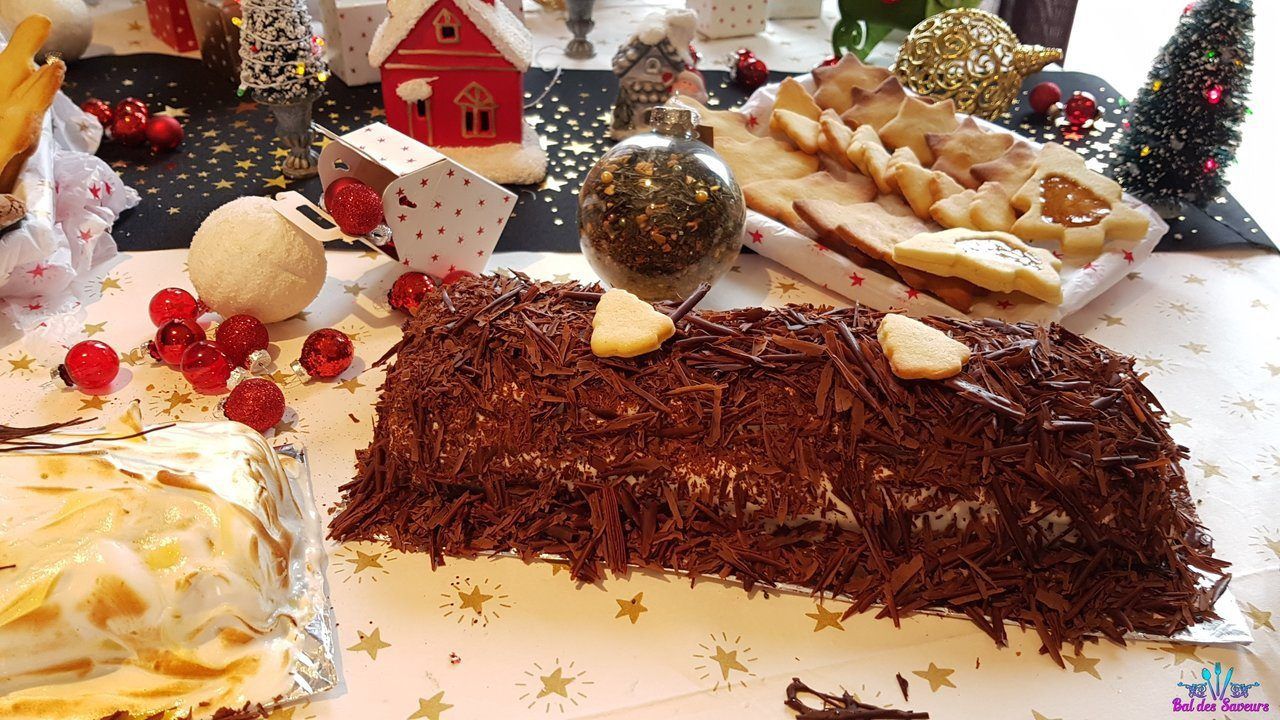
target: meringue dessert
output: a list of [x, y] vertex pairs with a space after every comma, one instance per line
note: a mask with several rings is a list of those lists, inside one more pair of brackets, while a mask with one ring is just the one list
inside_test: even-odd
[[[68, 430], [22, 439], [20, 449], [0, 444], [0, 715], [6, 719], [203, 718], [222, 710], [271, 703], [290, 690], [297, 645], [317, 610], [306, 579], [323, 570], [319, 520], [307, 487], [293, 487], [281, 459], [260, 434], [238, 423], [177, 424], [128, 439], [115, 439], [130, 432]], [[29, 447], [34, 444], [84, 441], [75, 447]]]

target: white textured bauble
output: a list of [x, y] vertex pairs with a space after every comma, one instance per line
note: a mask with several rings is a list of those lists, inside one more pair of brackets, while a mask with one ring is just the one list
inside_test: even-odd
[[274, 209], [270, 200], [262, 197], [241, 197], [214, 210], [198, 228], [191, 243], [188, 262], [188, 273], [200, 299], [213, 310], [225, 317], [240, 314], [252, 315], [264, 323], [278, 322], [299, 313], [317, 296], [325, 281], [327, 265], [322, 244], [300, 232]]
[[93, 22], [84, 0], [0, 0], [0, 27], [8, 37], [19, 22], [33, 14], [40, 14], [49, 18], [52, 23], [51, 33], [41, 49], [41, 54], [58, 53], [67, 63], [80, 58], [89, 46], [93, 35]]

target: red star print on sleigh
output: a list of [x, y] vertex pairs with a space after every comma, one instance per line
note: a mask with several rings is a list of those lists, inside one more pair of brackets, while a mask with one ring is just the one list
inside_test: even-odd
[[[427, 146], [379, 122], [332, 139], [320, 154], [319, 165], [321, 182], [325, 188], [339, 178], [351, 177], [366, 183], [381, 194], [385, 221], [391, 232], [390, 242], [379, 244], [371, 238], [345, 236], [318, 207], [294, 191], [277, 196], [276, 208], [299, 228], [322, 242], [338, 239], [363, 242], [407, 266], [440, 277], [455, 269], [482, 272], [515, 205], [516, 195]], [[323, 216], [324, 223], [317, 223], [315, 218]]]

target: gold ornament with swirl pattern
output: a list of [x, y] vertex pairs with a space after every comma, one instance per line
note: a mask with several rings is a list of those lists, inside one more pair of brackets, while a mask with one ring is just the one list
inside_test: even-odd
[[953, 98], [958, 111], [993, 119], [1005, 113], [1014, 101], [1025, 77], [1062, 58], [1062, 50], [1034, 45], [1023, 45], [1005, 22], [996, 15], [978, 9], [960, 8], [943, 12], [927, 18], [912, 29], [900, 48], [893, 70], [902, 83], [915, 92], [939, 98]]

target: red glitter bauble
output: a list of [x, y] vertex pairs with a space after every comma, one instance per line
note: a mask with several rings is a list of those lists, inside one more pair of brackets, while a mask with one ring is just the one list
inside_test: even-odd
[[195, 320], [184, 317], [168, 319], [158, 328], [154, 340], [147, 345], [148, 353], [155, 359], [173, 366], [180, 366], [187, 348], [193, 344], [206, 339], [206, 333]]
[[333, 202], [325, 208], [344, 233], [355, 236], [365, 235], [373, 231], [383, 220], [383, 210], [382, 199], [372, 187], [360, 181], [353, 181], [333, 194]]
[[328, 379], [336, 377], [350, 367], [354, 356], [354, 345], [347, 335], [335, 329], [327, 328], [312, 332], [304, 342], [298, 364], [312, 378]]
[[463, 278], [470, 277], [475, 277], [475, 274], [469, 271], [460, 269], [455, 269], [448, 272], [441, 280], [441, 285], [449, 285], [454, 283]]
[[80, 106], [83, 111], [93, 116], [97, 119], [104, 129], [109, 129], [112, 125], [114, 120], [115, 114], [110, 104], [100, 99], [92, 98], [83, 102]]
[[134, 112], [122, 114], [118, 112], [111, 128], [111, 138], [126, 145], [140, 145], [146, 140], [146, 132], [147, 116]]
[[119, 372], [119, 357], [115, 350], [105, 343], [94, 340], [86, 340], [75, 344], [68, 351], [63, 362], [56, 370], [57, 374], [67, 386], [72, 386], [84, 390], [95, 390], [107, 387], [115, 379]]
[[434, 284], [425, 274], [415, 271], [411, 271], [403, 274], [396, 280], [388, 293], [388, 302], [395, 309], [413, 316], [417, 311], [427, 293], [432, 292], [435, 288]]
[[186, 318], [194, 320], [201, 314], [197, 300], [190, 292], [180, 288], [170, 287], [158, 291], [152, 298], [149, 304], [149, 314], [154, 325], [159, 326], [169, 319], [178, 318]]
[[323, 197], [323, 202], [326, 209], [332, 207], [335, 203], [336, 194], [345, 188], [357, 183], [364, 184], [357, 179], [349, 176], [343, 176], [333, 180], [324, 188]]
[[1047, 115], [1054, 104], [1061, 100], [1061, 88], [1055, 83], [1046, 81], [1038, 84], [1029, 92], [1028, 103], [1033, 112], [1042, 115]]
[[751, 92], [765, 84], [768, 79], [768, 68], [764, 61], [759, 59], [751, 50], [744, 48], [738, 50], [729, 71], [730, 78], [734, 83], [747, 92]]
[[236, 385], [222, 404], [221, 409], [226, 418], [246, 425], [263, 434], [281, 421], [286, 407], [284, 394], [276, 384], [264, 378], [249, 378]]
[[148, 119], [145, 126], [145, 137], [154, 152], [166, 152], [175, 149], [182, 143], [185, 134], [182, 125], [173, 117], [166, 115], [158, 115]]
[[227, 318], [216, 328], [215, 339], [217, 345], [234, 365], [247, 368], [250, 364], [265, 364], [265, 354], [269, 341], [269, 334], [265, 325], [253, 316], [242, 314]]
[[194, 343], [187, 348], [182, 357], [181, 368], [182, 373], [195, 389], [202, 391], [215, 391], [224, 389], [232, 371], [232, 365], [226, 356], [215, 343], [205, 340]]
[[128, 97], [116, 104], [114, 111], [117, 117], [133, 113], [138, 113], [142, 115], [145, 122], [150, 116], [150, 112], [149, 108], [145, 102], [135, 97]]
[[1070, 125], [1080, 126], [1095, 119], [1097, 112], [1097, 102], [1091, 94], [1077, 91], [1065, 102], [1063, 110], [1065, 119]]

